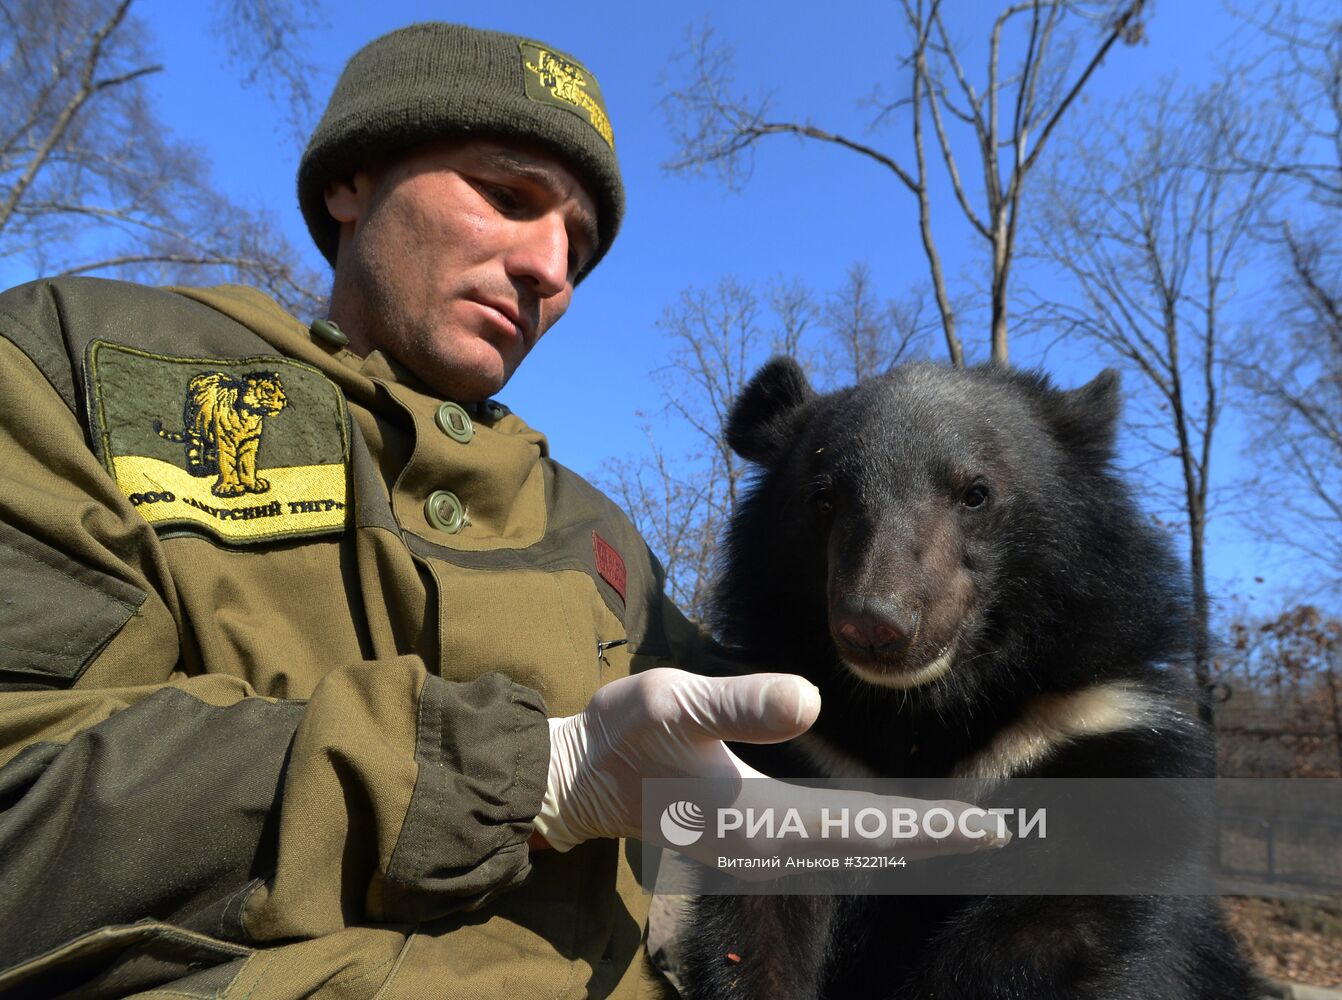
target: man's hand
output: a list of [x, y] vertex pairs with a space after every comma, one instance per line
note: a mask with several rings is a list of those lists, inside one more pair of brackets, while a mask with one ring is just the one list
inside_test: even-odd
[[[970, 807], [965, 803], [901, 799], [856, 792], [804, 788], [770, 779], [741, 761], [723, 742], [778, 743], [801, 734], [812, 725], [821, 710], [819, 690], [803, 678], [787, 674], [753, 674], [739, 677], [711, 678], [664, 667], [619, 680], [600, 689], [580, 715], [550, 720], [551, 752], [547, 789], [535, 830], [552, 846], [562, 851], [595, 837], [632, 837], [666, 846], [659, 829], [641, 828], [641, 781], [646, 778], [711, 779], [737, 789], [736, 806], [760, 809], [771, 806], [796, 809], [809, 832], [819, 832], [822, 810], [908, 807], [921, 813], [938, 806], [957, 814]], [[977, 838], [964, 835], [957, 830], [941, 840], [922, 837], [899, 841], [898, 852], [911, 858], [960, 853], [1000, 843], [986, 824]], [[825, 841], [827, 847], [840, 846], [833, 836]], [[880, 845], [854, 840], [867, 849]], [[693, 848], [675, 848], [693, 857]]]

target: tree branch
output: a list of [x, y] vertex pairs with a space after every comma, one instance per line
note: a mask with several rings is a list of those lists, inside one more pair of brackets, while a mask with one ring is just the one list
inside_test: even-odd
[[1032, 168], [1049, 136], [1070, 106], [1082, 90], [1092, 74], [1098, 67], [1113, 44], [1125, 35], [1133, 21], [1140, 16], [1145, 4], [1145, 0], [1133, 0], [1130, 6], [1119, 16], [1110, 32], [1085, 69], [1050, 117], [1041, 131], [1032, 151], [1025, 162], [1025, 171]]
[[0, 232], [4, 231], [17, 205], [53, 151], [65, 135], [75, 117], [94, 94], [128, 82], [161, 69], [157, 66], [145, 67], [119, 77], [97, 82], [93, 80], [107, 40], [123, 21], [133, 0], [121, 0], [107, 21], [93, 34], [80, 80], [80, 86], [62, 109], [21, 176], [16, 180], [0, 210]]

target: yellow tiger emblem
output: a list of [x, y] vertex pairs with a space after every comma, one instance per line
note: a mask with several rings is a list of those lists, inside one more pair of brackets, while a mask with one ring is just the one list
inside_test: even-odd
[[210, 491], [217, 497], [235, 497], [251, 493], [266, 493], [270, 488], [269, 481], [256, 475], [256, 458], [266, 417], [273, 417], [286, 407], [287, 399], [278, 373], [258, 371], [240, 375], [212, 372], [198, 374], [189, 381], [183, 411], [183, 429], [180, 433], [163, 429], [162, 421], [154, 420], [154, 430], [164, 439], [185, 445], [186, 469], [192, 476], [218, 476]]

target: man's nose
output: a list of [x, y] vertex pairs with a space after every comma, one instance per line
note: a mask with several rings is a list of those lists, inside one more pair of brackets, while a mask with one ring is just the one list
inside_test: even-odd
[[508, 270], [511, 276], [528, 280], [540, 297], [549, 297], [562, 292], [569, 283], [569, 243], [567, 230], [563, 218], [557, 213], [547, 213], [525, 223], [509, 255]]

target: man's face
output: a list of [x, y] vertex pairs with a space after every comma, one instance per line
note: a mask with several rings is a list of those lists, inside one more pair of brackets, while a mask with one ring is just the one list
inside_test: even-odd
[[332, 182], [325, 191], [328, 210], [342, 226], [330, 315], [347, 334], [356, 353], [384, 350], [445, 397], [466, 403], [497, 394], [538, 340], [567, 310], [575, 279], [597, 249], [596, 209], [590, 196], [560, 161], [546, 154], [499, 141], [472, 139], [423, 145], [382, 167], [357, 172], [351, 180]]

